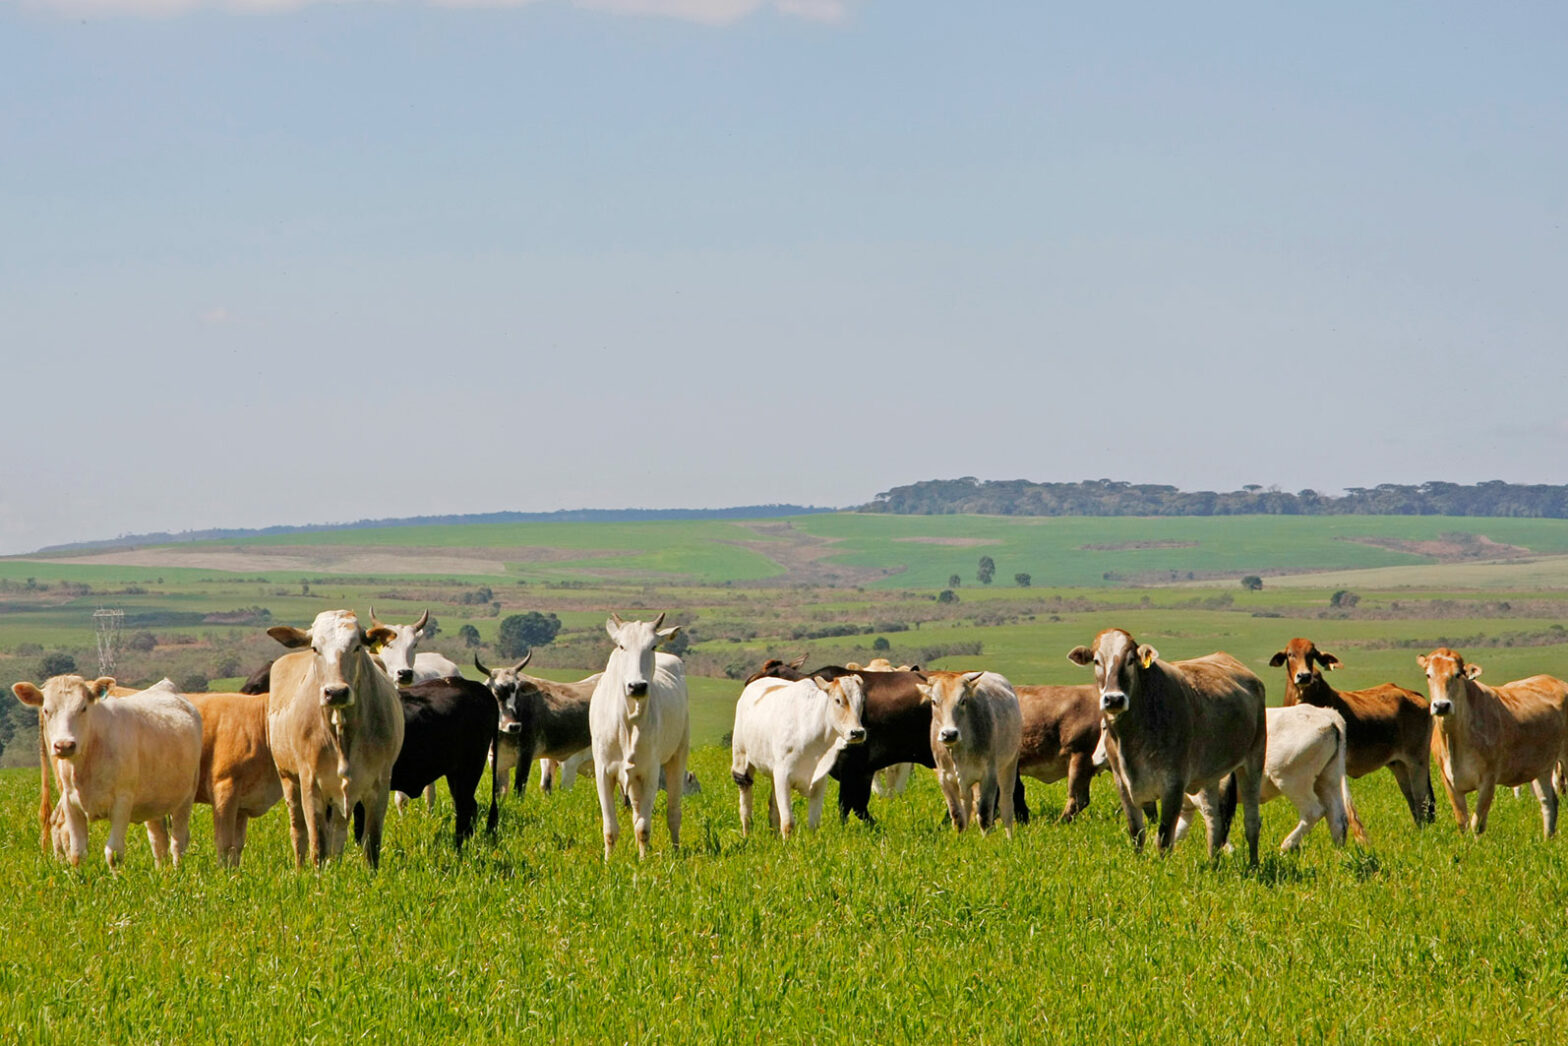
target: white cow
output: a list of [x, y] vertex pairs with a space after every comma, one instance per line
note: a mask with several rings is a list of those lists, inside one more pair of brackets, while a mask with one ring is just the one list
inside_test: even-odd
[[[1346, 729], [1342, 716], [1332, 709], [1304, 704], [1266, 709], [1267, 742], [1260, 804], [1282, 795], [1289, 798], [1299, 813], [1299, 823], [1280, 845], [1287, 852], [1298, 848], [1317, 821], [1327, 816], [1334, 845], [1343, 845], [1350, 821], [1355, 812], [1345, 775]], [[1183, 805], [1174, 836], [1178, 841], [1187, 833], [1196, 811], [1209, 820], [1210, 814], [1201, 795], [1188, 795]], [[1096, 766], [1105, 764], [1103, 739], [1095, 754]]]
[[842, 748], [865, 741], [863, 679], [852, 673], [832, 680], [818, 676], [790, 682], [766, 676], [747, 685], [737, 701], [732, 744], [732, 776], [739, 787], [739, 809], [743, 836], [749, 834], [752, 820], [754, 772], [761, 771], [773, 775], [770, 818], [787, 840], [794, 830], [789, 795], [792, 787], [809, 798], [808, 827], [815, 830], [820, 822], [827, 778]]
[[[439, 652], [414, 652], [422, 638], [430, 615], [427, 609], [413, 625], [388, 625], [378, 620], [371, 604], [369, 611], [373, 635], [392, 637], [378, 641], [373, 650], [380, 665], [392, 682], [398, 686], [408, 686], [429, 680], [457, 677], [461, 675], [460, 667]], [[436, 786], [433, 781], [423, 792], [427, 809], [433, 809], [436, 797]], [[410, 797], [401, 792], [393, 792], [393, 802], [401, 815]]]
[[12, 693], [25, 704], [40, 709], [40, 725], [61, 789], [68, 860], [78, 866], [88, 847], [89, 821], [108, 819], [111, 826], [104, 857], [112, 870], [120, 863], [128, 824], [145, 822], [156, 865], [169, 853], [177, 866], [189, 842], [189, 819], [196, 792], [202, 754], [202, 721], [195, 707], [169, 685], [106, 701], [115, 679], [103, 676], [91, 682], [73, 674], [48, 679], [41, 690], [28, 681], [14, 684]]
[[1022, 716], [1016, 693], [1007, 678], [993, 672], [926, 672], [928, 682], [916, 684], [923, 703], [931, 704], [931, 744], [936, 771], [955, 831], [962, 831], [970, 818], [977, 815], [982, 833], [990, 829], [994, 814], [986, 797], [997, 795], [1000, 815], [1008, 838], [1013, 837], [1014, 793], [1022, 734]]
[[[596, 782], [601, 809], [606, 857], [608, 861], [619, 831], [615, 790], [617, 783], [631, 799], [634, 807], [634, 830], [640, 858], [646, 855], [660, 768], [671, 781], [683, 781], [689, 745], [688, 703], [683, 664], [678, 657], [655, 652], [655, 648], [678, 633], [678, 626], [660, 630], [665, 615], [661, 613], [654, 622], [624, 621], [612, 614], [605, 627], [615, 646], [590, 699], [589, 721]], [[682, 788], [667, 791], [667, 820], [673, 846], [679, 847]]]

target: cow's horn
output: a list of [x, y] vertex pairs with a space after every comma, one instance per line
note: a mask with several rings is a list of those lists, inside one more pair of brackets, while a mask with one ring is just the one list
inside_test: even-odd
[[427, 608], [422, 615], [414, 625], [413, 628], [416, 633], [423, 632], [430, 616]]
[[661, 612], [653, 623], [653, 629], [658, 630], [662, 624], [666, 616], [666, 612]]

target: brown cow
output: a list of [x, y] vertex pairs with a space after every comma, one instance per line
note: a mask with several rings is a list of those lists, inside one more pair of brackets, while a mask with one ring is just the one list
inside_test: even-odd
[[1465, 663], [1461, 655], [1448, 648], [1439, 648], [1416, 660], [1427, 673], [1431, 712], [1436, 721], [1430, 745], [1461, 832], [1467, 825], [1466, 793], [1477, 790], [1476, 811], [1469, 825], [1478, 836], [1484, 832], [1496, 785], [1515, 786], [1530, 783], [1542, 807], [1544, 835], [1549, 838], [1555, 833], [1558, 802], [1552, 778], [1568, 751], [1568, 684], [1551, 676], [1539, 675], [1493, 687], [1476, 682], [1482, 667]]
[[1093, 757], [1101, 735], [1102, 720], [1097, 686], [1090, 684], [1072, 686], [1026, 685], [1015, 687], [1022, 714], [1022, 737], [1018, 773], [1048, 783], [1068, 778], [1068, 797], [1059, 820], [1069, 822], [1090, 804], [1090, 781], [1097, 769]]
[[237, 867], [241, 861], [249, 819], [267, 813], [284, 795], [267, 736], [267, 694], [193, 693], [186, 696], [202, 715], [203, 748], [195, 802], [212, 805], [216, 851], [221, 862]]
[[[1294, 638], [1270, 660], [1271, 667], [1285, 667], [1286, 685], [1283, 705], [1308, 704], [1337, 711], [1345, 721], [1347, 732], [1346, 777], [1358, 778], [1386, 766], [1395, 777], [1417, 827], [1434, 820], [1435, 808], [1429, 769], [1431, 746], [1432, 718], [1426, 700], [1417, 693], [1391, 683], [1361, 690], [1338, 692], [1323, 677], [1319, 669], [1333, 670], [1342, 664], [1336, 656], [1321, 652], [1310, 639]], [[1356, 814], [1352, 812], [1350, 826], [1358, 841], [1365, 842], [1364, 830]], [[1355, 807], [1347, 801], [1347, 812]]]
[[1144, 836], [1144, 803], [1159, 801], [1158, 849], [1164, 853], [1170, 849], [1187, 794], [1201, 792], [1215, 817], [1207, 822], [1210, 857], [1215, 857], [1227, 839], [1239, 792], [1243, 805], [1250, 864], [1257, 864], [1260, 826], [1259, 806], [1267, 743], [1264, 684], [1237, 659], [1221, 652], [1181, 662], [1165, 663], [1152, 646], [1140, 645], [1121, 628], [1099, 632], [1092, 645], [1075, 647], [1067, 656], [1078, 665], [1093, 665], [1099, 690], [1107, 755], [1134, 844], [1141, 848]]

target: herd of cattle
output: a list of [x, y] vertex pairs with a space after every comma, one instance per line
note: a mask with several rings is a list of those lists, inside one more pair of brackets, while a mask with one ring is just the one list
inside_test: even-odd
[[[870, 820], [870, 793], [896, 791], [912, 763], [934, 768], [954, 829], [1029, 821], [1021, 777], [1069, 782], [1063, 822], [1089, 805], [1091, 776], [1108, 767], [1135, 846], [1143, 845], [1146, 818], [1158, 817], [1157, 848], [1168, 851], [1201, 812], [1212, 856], [1225, 846], [1239, 801], [1250, 861], [1257, 862], [1261, 803], [1284, 794], [1301, 816], [1281, 847], [1290, 850], [1324, 817], [1335, 843], [1366, 838], [1347, 781], [1388, 766], [1418, 827], [1436, 815], [1429, 768], [1434, 760], [1460, 828], [1483, 832], [1496, 787], [1532, 785], [1550, 838], [1568, 765], [1568, 684], [1544, 674], [1494, 687], [1476, 681], [1482, 670], [1445, 647], [1417, 659], [1427, 676], [1428, 697], [1390, 683], [1364, 690], [1337, 692], [1322, 675], [1340, 663], [1306, 639], [1293, 639], [1269, 661], [1286, 672], [1284, 707], [1266, 708], [1263, 680], [1225, 652], [1172, 663], [1122, 629], [1107, 629], [1067, 656], [1095, 673], [1092, 685], [1016, 686], [996, 672], [923, 671], [882, 661], [801, 672], [802, 661], [769, 660], [744, 685], [735, 713], [731, 760], [743, 834], [751, 831], [755, 775], [771, 777], [770, 822], [791, 835], [790, 792], [807, 796], [809, 827], [818, 826], [829, 776], [837, 780], [840, 816]], [[308, 629], [274, 626], [269, 634], [290, 650], [232, 694], [179, 694], [167, 680], [139, 693], [70, 674], [12, 687], [17, 699], [39, 710], [41, 845], [77, 865], [87, 851], [89, 822], [110, 821], [105, 860], [117, 866], [130, 823], [145, 823], [156, 864], [185, 853], [193, 803], [213, 806], [215, 847], [223, 862], [239, 864], [250, 819], [285, 801], [296, 864], [339, 856], [351, 825], [370, 865], [377, 865], [389, 798], [420, 793], [445, 777], [453, 800], [457, 846], [475, 831], [478, 785], [490, 767], [489, 832], [511, 776], [520, 793], [536, 758], [546, 787], [591, 765], [601, 807], [605, 859], [619, 837], [619, 803], [630, 805], [639, 855], [646, 855], [656, 792], [664, 787], [671, 844], [678, 846], [690, 738], [683, 662], [656, 649], [679, 629], [610, 615], [605, 627], [614, 645], [604, 671], [572, 684], [524, 675], [527, 659], [467, 681], [449, 659], [415, 649], [426, 622], [389, 627], [372, 610], [368, 629], [348, 610], [322, 611]]]

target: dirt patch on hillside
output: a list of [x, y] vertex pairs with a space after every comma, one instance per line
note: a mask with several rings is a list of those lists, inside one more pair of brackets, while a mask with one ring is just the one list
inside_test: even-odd
[[830, 563], [823, 561], [836, 551], [835, 546], [843, 539], [819, 537], [796, 530], [787, 523], [749, 524], [744, 528], [774, 540], [732, 540], [723, 543], [747, 549], [778, 563], [785, 571], [784, 575], [740, 583], [750, 587], [772, 587], [792, 585], [831, 586], [863, 585], [902, 572], [902, 568], [890, 569], [870, 568]]
[[1368, 537], [1356, 537], [1339, 539], [1397, 552], [1428, 557], [1441, 562], [1489, 561], [1515, 559], [1536, 554], [1532, 550], [1519, 546], [1497, 542], [1483, 535], [1460, 533], [1442, 535], [1434, 540], [1408, 540]]
[[480, 548], [359, 546], [235, 546], [224, 547], [124, 549], [73, 557], [35, 560], [39, 562], [162, 568], [192, 568], [240, 573], [297, 572], [357, 575], [390, 574], [419, 574], [442, 575], [483, 574], [506, 575], [506, 563], [546, 563], [615, 557], [636, 554], [633, 550], [594, 550], [535, 547]]
[[958, 537], [940, 537], [913, 536], [893, 538], [893, 542], [905, 542], [955, 547], [971, 547], [1003, 544], [1000, 539], [989, 539]]
[[1105, 544], [1087, 544], [1079, 546], [1079, 550], [1088, 551], [1158, 550], [1193, 548], [1198, 547], [1198, 541], [1169, 541], [1135, 541]]

